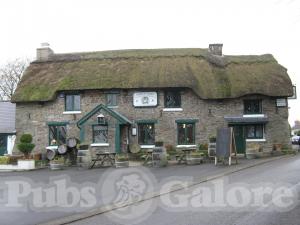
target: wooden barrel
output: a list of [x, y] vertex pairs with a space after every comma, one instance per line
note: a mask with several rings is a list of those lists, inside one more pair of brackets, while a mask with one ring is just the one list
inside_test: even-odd
[[62, 155], [65, 154], [66, 154], [67, 150], [67, 146], [65, 145], [59, 145], [58, 148], [58, 153]]
[[67, 141], [67, 146], [70, 148], [75, 148], [78, 142], [76, 138], [74, 137], [70, 137], [72, 138], [68, 138]]
[[57, 153], [57, 149], [47, 149], [46, 156], [48, 160], [53, 160], [55, 157]]

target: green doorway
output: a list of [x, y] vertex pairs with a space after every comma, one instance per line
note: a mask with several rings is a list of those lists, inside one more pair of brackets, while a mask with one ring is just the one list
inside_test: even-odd
[[246, 147], [245, 134], [244, 126], [238, 125], [234, 125], [236, 126], [232, 126], [234, 131], [235, 140], [237, 152], [239, 154], [245, 154]]
[[2, 156], [7, 153], [7, 135], [1, 134], [0, 135], [0, 156]]

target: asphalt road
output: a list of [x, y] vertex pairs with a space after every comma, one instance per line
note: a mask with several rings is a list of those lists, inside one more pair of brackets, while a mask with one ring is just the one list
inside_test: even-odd
[[[214, 187], [212, 183], [203, 183], [184, 190], [174, 192], [167, 198], [172, 200], [173, 207], [162, 203], [161, 196], [154, 199], [157, 205], [150, 209], [142, 215], [138, 215], [134, 218], [129, 218], [130, 214], [126, 214], [126, 212], [133, 212], [147, 206], [147, 202], [142, 202], [133, 206], [129, 206], [112, 212], [98, 215], [79, 221], [72, 223], [74, 225], [93, 225], [97, 224], [102, 225], [135, 224], [178, 225], [259, 225], [299, 225], [300, 223], [300, 163], [300, 155], [294, 157], [285, 159], [278, 160], [237, 172], [225, 177], [224, 189], [229, 190], [234, 187], [246, 187], [240, 192], [236, 192], [235, 199], [246, 202], [247, 190], [264, 187], [271, 188], [273, 195], [264, 195], [264, 206], [247, 207], [247, 203], [242, 208], [234, 207], [228, 203], [223, 207], [199, 207], [199, 205], [192, 203], [193, 196], [179, 200], [179, 196], [189, 195], [192, 193], [197, 194], [201, 187], [207, 187], [212, 191]], [[288, 187], [292, 195], [281, 198], [277, 191], [279, 187]], [[274, 202], [279, 199], [284, 203], [288, 203], [289, 207], [281, 207], [278, 202], [278, 207], [274, 207]], [[233, 200], [226, 191], [225, 197], [229, 201]], [[181, 203], [183, 208], [175, 209], [176, 204]], [[254, 201], [252, 197], [250, 202]], [[154, 201], [152, 199], [147, 201]], [[190, 208], [185, 207], [186, 205]]]

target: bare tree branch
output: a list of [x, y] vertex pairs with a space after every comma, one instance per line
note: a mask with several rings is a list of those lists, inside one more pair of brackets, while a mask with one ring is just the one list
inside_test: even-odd
[[14, 60], [7, 63], [7, 64], [0, 67], [0, 100], [10, 100], [17, 86], [17, 85], [21, 79], [24, 72], [26, 68], [29, 64], [29, 59], [16, 59]]

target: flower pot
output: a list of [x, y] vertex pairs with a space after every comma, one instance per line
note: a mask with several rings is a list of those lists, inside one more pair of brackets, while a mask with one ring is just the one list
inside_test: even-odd
[[18, 160], [18, 169], [25, 170], [30, 170], [35, 169], [35, 161], [33, 160]]
[[50, 169], [53, 170], [62, 170], [64, 166], [64, 164], [60, 162], [50, 162]]
[[118, 168], [125, 168], [129, 167], [129, 161], [115, 161], [115, 167]]

